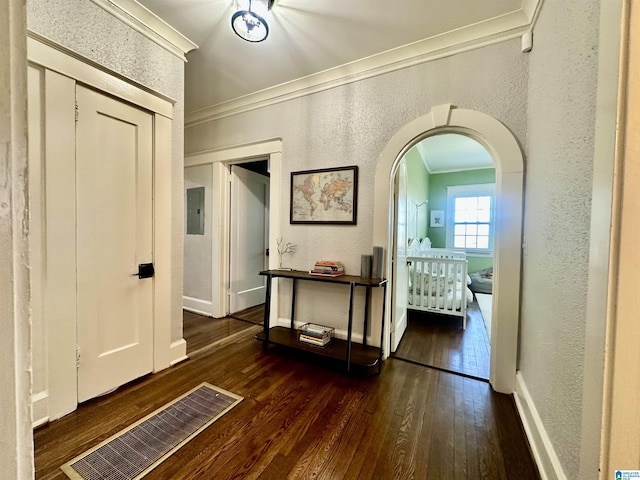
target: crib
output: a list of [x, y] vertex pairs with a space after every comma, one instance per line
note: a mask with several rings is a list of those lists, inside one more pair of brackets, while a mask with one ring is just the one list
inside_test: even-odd
[[409, 245], [407, 258], [408, 270], [408, 309], [442, 314], [462, 318], [462, 328], [466, 330], [466, 321], [467, 303], [472, 300], [472, 293], [467, 286], [470, 282], [467, 272], [467, 261], [465, 252], [446, 249], [431, 248], [427, 238], [423, 240], [413, 242]]

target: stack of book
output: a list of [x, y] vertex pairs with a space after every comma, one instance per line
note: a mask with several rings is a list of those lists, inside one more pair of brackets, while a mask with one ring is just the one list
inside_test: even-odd
[[342, 262], [336, 261], [320, 260], [315, 262], [313, 269], [309, 273], [313, 275], [336, 276], [344, 275], [345, 271]]
[[323, 347], [329, 343], [333, 336], [334, 329], [330, 327], [309, 323], [307, 323], [300, 328], [298, 338], [300, 342], [312, 345]]

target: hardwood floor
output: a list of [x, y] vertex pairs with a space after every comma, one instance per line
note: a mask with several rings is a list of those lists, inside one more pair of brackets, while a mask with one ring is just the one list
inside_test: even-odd
[[382, 374], [363, 377], [346, 377], [343, 372], [296, 358], [293, 354], [273, 347], [268, 355], [263, 354], [261, 343], [253, 339], [260, 326], [251, 326], [206, 348], [196, 349], [190, 360], [122, 387], [112, 394], [84, 403], [75, 412], [34, 431], [36, 472], [37, 479], [65, 479], [59, 466], [204, 381], [214, 384], [244, 397], [239, 405], [193, 439], [149, 474], [147, 479], [283, 479], [287, 478], [350, 479], [539, 479], [511, 398], [492, 391], [487, 383], [390, 358], [384, 362]]
[[490, 357], [489, 341], [480, 310], [476, 302], [471, 302], [467, 310], [467, 330], [461, 330], [461, 320], [450, 317], [409, 310], [408, 315], [408, 326], [394, 357], [425, 365], [482, 379], [489, 379]]
[[246, 321], [228, 317], [217, 319], [210, 317], [204, 316], [183, 310], [183, 334], [187, 344], [187, 354], [190, 355], [204, 348], [206, 348], [226, 338], [231, 337], [242, 331], [252, 327], [252, 325]]
[[249, 308], [231, 315], [234, 318], [247, 321], [256, 324], [263, 325], [264, 319], [264, 304], [262, 304], [257, 306]]

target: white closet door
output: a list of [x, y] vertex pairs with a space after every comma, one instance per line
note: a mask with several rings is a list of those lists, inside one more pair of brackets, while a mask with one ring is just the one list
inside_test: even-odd
[[125, 383], [151, 372], [153, 367], [153, 278], [138, 279], [138, 265], [153, 262], [153, 121], [150, 113], [78, 85], [76, 93], [78, 110], [76, 138], [77, 283], [78, 293], [77, 305], [79, 358], [78, 377], [78, 401], [83, 401], [109, 391]]

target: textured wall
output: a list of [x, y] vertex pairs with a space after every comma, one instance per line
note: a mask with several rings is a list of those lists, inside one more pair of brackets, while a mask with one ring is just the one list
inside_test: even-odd
[[34, 469], [30, 395], [31, 377], [29, 287], [27, 151], [27, 101], [26, 34], [24, 12], [21, 1], [9, 1], [0, 3], [0, 86], [0, 185], [0, 333], [0, 403], [2, 411], [0, 415], [0, 474], [1, 478], [22, 479], [33, 478]]
[[[427, 113], [432, 106], [445, 103], [486, 113], [503, 122], [524, 145], [526, 134], [526, 109], [528, 66], [528, 56], [521, 53], [519, 40], [513, 40], [405, 69], [253, 111], [188, 128], [185, 133], [186, 152], [192, 152], [252, 142], [266, 138], [281, 137], [283, 141], [281, 177], [271, 179], [282, 183], [281, 201], [284, 208], [282, 231], [284, 239], [298, 245], [298, 251], [286, 260], [292, 268], [309, 269], [317, 258], [336, 258], [344, 261], [348, 272], [359, 273], [360, 255], [372, 252], [373, 215], [386, 215], [386, 212], [373, 212], [375, 167], [378, 157], [393, 134], [410, 121]], [[288, 224], [290, 171], [346, 165], [359, 165], [359, 194], [357, 226], [309, 226]], [[313, 293], [298, 304], [302, 310], [297, 318], [327, 319], [327, 306], [331, 304], [336, 317], [340, 318], [348, 307], [342, 290], [314, 286]]]
[[190, 297], [206, 301], [211, 301], [212, 287], [212, 221], [211, 202], [213, 174], [211, 165], [185, 168], [185, 196], [188, 188], [205, 186], [205, 195], [204, 222], [205, 230], [204, 235], [186, 235], [186, 204], [185, 208], [184, 249], [184, 295]]
[[[546, 0], [534, 32], [535, 41], [530, 62], [528, 144], [524, 233], [527, 239], [528, 251], [523, 264], [523, 293], [521, 327], [520, 370], [567, 477], [578, 478], [580, 449], [587, 287], [594, 142], [599, 7], [597, 0]], [[594, 412], [594, 422], [599, 419], [599, 412]]]
[[95, 62], [176, 100], [173, 111], [172, 140], [172, 220], [173, 224], [172, 247], [172, 264], [173, 272], [171, 341], [182, 339], [182, 251], [183, 233], [182, 229], [183, 199], [184, 71], [184, 62], [123, 23], [89, 0], [28, 0], [27, 5], [27, 24], [29, 29]]

